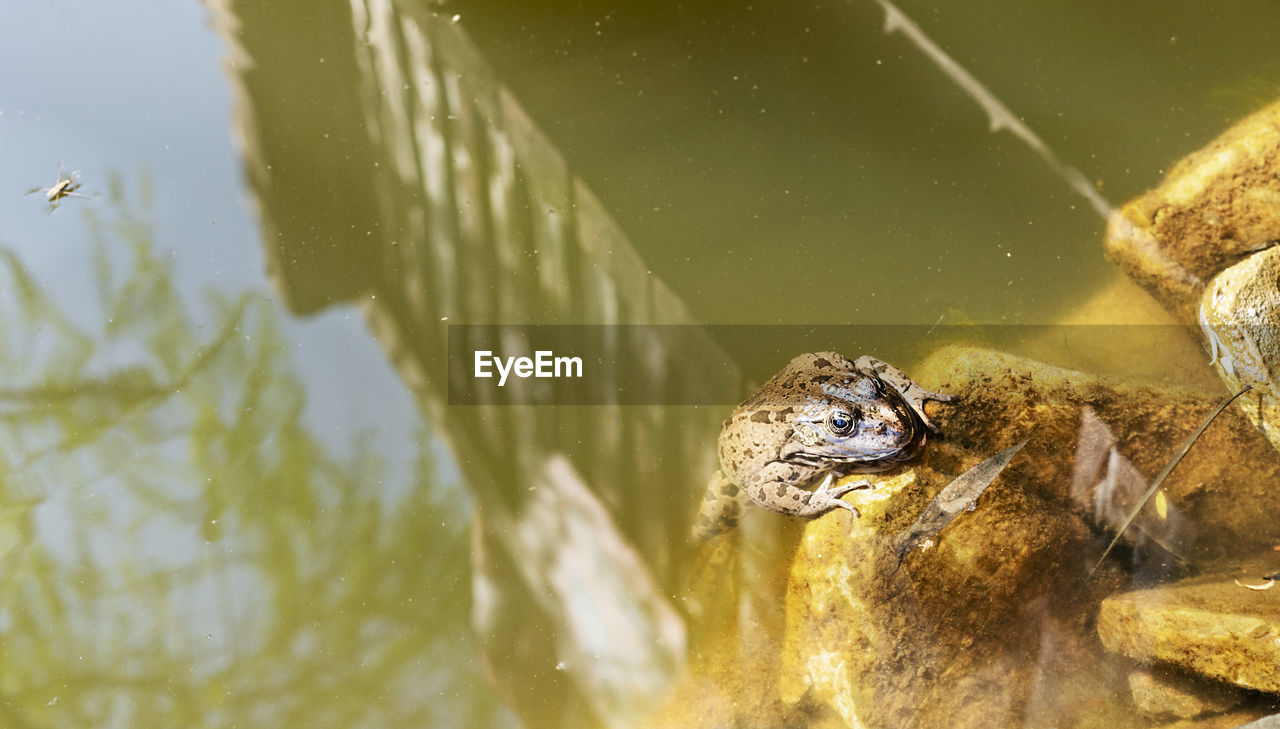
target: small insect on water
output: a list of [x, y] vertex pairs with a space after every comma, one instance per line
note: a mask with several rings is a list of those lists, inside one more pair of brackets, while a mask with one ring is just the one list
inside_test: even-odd
[[81, 186], [78, 172], [73, 172], [66, 174], [60, 171], [57, 180], [53, 186], [46, 188], [38, 187], [28, 190], [26, 194], [44, 193], [49, 204], [47, 212], [51, 213], [53, 210], [57, 209], [62, 199], [69, 197], [74, 197], [90, 199], [96, 196], [77, 192]]

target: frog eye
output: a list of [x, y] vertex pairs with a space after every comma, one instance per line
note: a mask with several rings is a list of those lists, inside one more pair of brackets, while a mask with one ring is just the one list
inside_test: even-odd
[[827, 422], [829, 429], [834, 435], [841, 436], [845, 436], [852, 432], [855, 422], [852, 416], [848, 413], [842, 410], [834, 410], [828, 415]]

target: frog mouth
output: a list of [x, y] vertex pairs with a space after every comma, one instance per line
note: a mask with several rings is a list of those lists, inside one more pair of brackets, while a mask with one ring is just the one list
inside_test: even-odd
[[850, 472], [869, 473], [875, 473], [892, 469], [902, 462], [910, 459], [915, 452], [915, 448], [910, 444], [890, 453], [872, 458], [850, 459], [841, 459], [837, 461], [841, 470], [846, 470]]
[[886, 448], [879, 452], [865, 452], [858, 454], [838, 454], [800, 453], [791, 459], [809, 466], [826, 470], [838, 470], [850, 473], [876, 473], [893, 469], [901, 463], [912, 459], [922, 448], [928, 436], [922, 427], [912, 439], [895, 448]]
[[891, 469], [901, 462], [910, 459], [918, 449], [919, 443], [914, 440], [901, 447], [875, 454], [845, 455], [833, 455], [817, 453], [797, 453], [786, 460], [790, 462], [823, 470], [838, 470], [850, 472], [873, 473]]

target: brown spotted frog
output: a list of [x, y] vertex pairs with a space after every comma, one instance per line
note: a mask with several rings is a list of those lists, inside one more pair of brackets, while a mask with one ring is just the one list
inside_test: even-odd
[[939, 432], [924, 410], [924, 401], [952, 402], [955, 396], [927, 391], [898, 369], [872, 356], [863, 356], [854, 361], [836, 352], [800, 354], [741, 404], [725, 422], [719, 438], [720, 471], [711, 479], [693, 534], [705, 540], [735, 526], [741, 505], [747, 497], [763, 508], [785, 515], [813, 518], [835, 509], [845, 509], [860, 517], [857, 508], [839, 498], [850, 491], [873, 486], [865, 480], [834, 486], [837, 476], [852, 473], [872, 473], [888, 470], [913, 457], [924, 444], [928, 432]]

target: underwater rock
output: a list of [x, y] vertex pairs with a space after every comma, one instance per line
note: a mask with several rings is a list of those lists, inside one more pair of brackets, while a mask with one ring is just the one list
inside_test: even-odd
[[[852, 727], [1139, 726], [1126, 680], [1130, 664], [1105, 653], [1087, 625], [1104, 596], [1125, 580], [1121, 559], [1113, 556], [1091, 580], [1086, 577], [1101, 549], [1092, 491], [1084, 499], [1076, 492], [1082, 484], [1106, 482], [1108, 463], [1153, 476], [1215, 405], [1216, 396], [1091, 376], [996, 352], [960, 346], [942, 349], [912, 372], [927, 387], [958, 395], [958, 403], [931, 413], [944, 433], [908, 471], [889, 478], [871, 477], [877, 487], [845, 496], [862, 511], [862, 519], [825, 518], [808, 525], [797, 549], [789, 578], [781, 689], [782, 700], [815, 716], [835, 716]], [[1213, 426], [1166, 484], [1166, 498], [1197, 530], [1163, 535], [1192, 561], [1219, 559], [1245, 544], [1253, 551], [1280, 540], [1280, 530], [1265, 514], [1272, 494], [1256, 481], [1257, 469], [1280, 475], [1280, 458], [1241, 415], [1229, 411]], [[951, 477], [1027, 436], [1030, 443], [967, 512], [895, 570], [897, 538]], [[1091, 442], [1107, 452], [1081, 458]], [[1096, 437], [1102, 423], [1110, 439]]]
[[[1083, 505], [1073, 496], [1084, 413], [1121, 435], [1106, 444], [1152, 475], [1213, 406], [1212, 399], [1187, 391], [1108, 380], [982, 349], [945, 347], [912, 372], [920, 383], [959, 396], [957, 403], [932, 414], [944, 433], [909, 470], [891, 478], [870, 477], [877, 487], [845, 496], [862, 511], [862, 519], [820, 518], [806, 528], [793, 561], [788, 588], [786, 641], [781, 679], [782, 700], [817, 714], [834, 714], [850, 726], [893, 727], [1136, 726], [1122, 662], [1107, 658], [1085, 625], [1099, 603], [1122, 579], [1116, 562], [1108, 563], [1093, 581], [1085, 578], [1101, 549], [1093, 527], [1092, 494]], [[961, 516], [897, 569], [897, 539], [935, 495], [963, 470], [1029, 436], [1031, 441], [979, 499], [975, 510]], [[1196, 470], [1197, 481], [1172, 483], [1171, 497], [1216, 490], [1244, 476], [1238, 443], [1218, 435], [1223, 460]], [[1272, 454], [1249, 424], [1234, 414], [1234, 429], [1248, 446]], [[1197, 552], [1196, 535], [1181, 535], [1187, 552]], [[1092, 483], [1105, 479], [1102, 471], [1085, 474]]]
[[1099, 611], [1097, 626], [1099, 636], [1107, 649], [1141, 661], [1159, 661], [1208, 678], [1255, 690], [1280, 693], [1280, 602], [1276, 595], [1244, 588], [1231, 579], [1196, 579], [1168, 586], [1130, 592], [1105, 599]]
[[[1218, 394], [1097, 377], [990, 350], [951, 345], [909, 371], [926, 388], [958, 395], [956, 404], [928, 406], [944, 436], [929, 441], [919, 458], [897, 473], [862, 475], [876, 486], [843, 496], [861, 511], [861, 519], [840, 510], [811, 521], [760, 518], [706, 546], [708, 570], [740, 569], [736, 589], [705, 573], [694, 582], [718, 586], [699, 599], [703, 615], [718, 614], [711, 641], [695, 640], [688, 685], [704, 686], [700, 700], [673, 697], [662, 726], [766, 726], [751, 717], [771, 715], [778, 726], [946, 729], [1018, 727], [1149, 727], [1152, 719], [1135, 712], [1128, 681], [1132, 660], [1105, 650], [1093, 623], [1100, 603], [1138, 573], [1148, 578], [1166, 569], [1158, 558], [1133, 566], [1134, 549], [1115, 553], [1091, 579], [1088, 575], [1111, 533], [1095, 508], [1099, 484], [1152, 478], [1218, 402]], [[1208, 430], [1165, 484], [1166, 507], [1195, 529], [1175, 528], [1160, 539], [1195, 562], [1230, 558], [1238, 548], [1257, 553], [1280, 541], [1280, 522], [1268, 514], [1274, 499], [1267, 485], [1280, 476], [1280, 456], [1241, 414], [1228, 410]], [[962, 513], [898, 565], [900, 538], [955, 476], [1026, 438], [1031, 440], [977, 499], [975, 510]], [[763, 565], [760, 555], [772, 555], [777, 567]], [[1163, 519], [1153, 508], [1144, 518]]]
[[1212, 683], [1165, 669], [1149, 669], [1145, 668], [1133, 671], [1129, 677], [1129, 684], [1135, 706], [1140, 712], [1152, 716], [1170, 716], [1182, 718], [1192, 718], [1208, 714], [1220, 714], [1238, 705], [1245, 699], [1240, 690], [1218, 683]]
[[1212, 361], [1219, 375], [1231, 390], [1238, 391], [1246, 386], [1252, 387], [1238, 401], [1238, 407], [1266, 436], [1273, 445], [1280, 449], [1280, 390], [1272, 374], [1280, 371], [1280, 248], [1273, 248], [1255, 254], [1222, 272], [1211, 281], [1204, 294], [1199, 313], [1201, 328], [1210, 346]]
[[[1263, 717], [1251, 722], [1243, 724], [1239, 723], [1224, 725], [1222, 729], [1280, 729], [1280, 714], [1273, 714]], [[1215, 727], [1211, 729], [1219, 729]]]
[[[1032, 436], [1023, 456], [1012, 465], [1032, 475], [1034, 485], [1056, 504], [1067, 505], [1099, 528], [1097, 493], [1086, 488], [1137, 472], [1149, 480], [1163, 468], [1185, 440], [1222, 399], [1219, 394], [1094, 376], [988, 350], [957, 346], [940, 350], [912, 372], [920, 381], [960, 397], [936, 419], [946, 437], [946, 445], [960, 444], [977, 453], [993, 454], [1026, 435]], [[1280, 520], [1274, 518], [1274, 484], [1280, 483], [1280, 456], [1239, 411], [1227, 409], [1213, 422], [1161, 487], [1169, 512], [1181, 514], [1195, 531], [1169, 536], [1173, 547], [1199, 565], [1263, 551], [1280, 542]], [[1139, 523], [1157, 510], [1152, 503], [1141, 513]], [[1103, 425], [1112, 438], [1096, 438]]]
[[1276, 102], [1237, 123], [1200, 151], [1196, 151], [1177, 164], [1158, 187], [1124, 206], [1109, 222], [1106, 244], [1107, 255], [1186, 323], [1193, 322], [1206, 281], [1243, 257], [1272, 246], [1280, 239], [1280, 102]]
[[1153, 725], [1149, 729], [1280, 729], [1280, 721], [1272, 721], [1265, 717], [1259, 718], [1266, 710], [1250, 709], [1225, 712], [1221, 714], [1207, 715], [1192, 719], [1178, 719], [1168, 723]]
[[963, 515], [939, 534], [934, 547], [916, 553], [897, 569], [894, 534], [902, 528], [900, 510], [920, 511], [941, 475], [925, 465], [847, 497], [862, 510], [862, 519], [821, 518], [808, 526], [798, 547], [788, 585], [786, 630], [780, 688], [783, 702], [803, 709], [810, 718], [844, 726], [945, 729], [1039, 726], [1079, 727], [1094, 726], [1137, 727], [1122, 691], [1123, 675], [1116, 666], [1109, 667], [1096, 641], [1088, 639], [1081, 617], [1097, 604], [1103, 584], [1083, 590], [1071, 582], [1078, 573], [1056, 569], [1059, 556], [1083, 553], [1089, 533], [1080, 520], [1030, 494], [1016, 459], [979, 500], [976, 511]]

